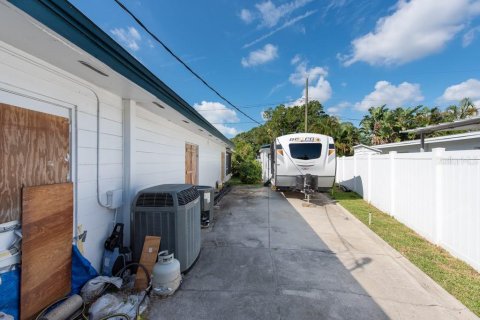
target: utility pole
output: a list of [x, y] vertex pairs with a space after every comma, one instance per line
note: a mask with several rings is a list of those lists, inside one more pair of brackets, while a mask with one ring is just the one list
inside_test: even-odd
[[306, 93], [305, 98], [306, 96], [305, 107], [305, 133], [307, 133], [308, 127], [308, 94], [308, 77], [307, 75], [306, 82]]

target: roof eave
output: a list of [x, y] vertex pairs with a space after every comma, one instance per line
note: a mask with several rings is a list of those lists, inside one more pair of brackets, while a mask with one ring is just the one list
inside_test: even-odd
[[425, 134], [432, 133], [438, 131], [461, 130], [465, 130], [480, 129], [480, 116], [469, 118], [447, 123], [443, 123], [436, 125], [429, 126], [425, 127], [406, 130], [400, 133], [406, 133]]
[[8, 1], [40, 22], [61, 36], [65, 38], [121, 75], [163, 101], [184, 116], [224, 142], [232, 148], [234, 144], [184, 100], [123, 48], [80, 11], [67, 1], [59, 0], [38, 0], [34, 1], [8, 0]]

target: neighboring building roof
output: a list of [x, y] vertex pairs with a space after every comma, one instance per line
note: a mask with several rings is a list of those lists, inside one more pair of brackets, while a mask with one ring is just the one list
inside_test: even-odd
[[[470, 132], [458, 134], [435, 137], [425, 139], [425, 143], [430, 144], [435, 143], [439, 143], [451, 141], [457, 141], [469, 139], [476, 139], [480, 138], [480, 131], [476, 131], [474, 132]], [[380, 145], [375, 145], [374, 149], [375, 148], [379, 150], [390, 148], [405, 146], [414, 145], [420, 145], [421, 141], [420, 139], [415, 139], [417, 140], [412, 140], [393, 143], [384, 144]]]
[[270, 149], [271, 145], [270, 147], [270, 144], [265, 144], [263, 145], [262, 145], [260, 149]]
[[356, 145], [352, 148], [355, 149], [363, 148], [376, 152], [381, 153], [381, 150], [377, 149], [375, 145], [375, 147], [371, 146], [368, 146], [363, 144], [360, 144]]
[[459, 120], [451, 122], [434, 125], [423, 127], [402, 131], [402, 133], [406, 133], [425, 134], [432, 133], [438, 131], [461, 130], [480, 130], [480, 117], [476, 116], [471, 118]]
[[82, 13], [66, 0], [38, 0], [34, 1], [14, 0], [7, 0], [11, 3], [74, 44], [109, 67], [113, 70], [158, 98], [194, 123], [200, 126], [233, 148], [233, 143], [219, 131], [184, 100], [129, 53]]

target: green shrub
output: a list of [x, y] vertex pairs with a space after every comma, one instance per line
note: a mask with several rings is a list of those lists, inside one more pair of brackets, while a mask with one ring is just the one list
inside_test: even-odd
[[248, 184], [252, 184], [260, 182], [262, 170], [261, 165], [257, 160], [246, 160], [240, 164], [238, 172], [239, 177], [242, 183]]

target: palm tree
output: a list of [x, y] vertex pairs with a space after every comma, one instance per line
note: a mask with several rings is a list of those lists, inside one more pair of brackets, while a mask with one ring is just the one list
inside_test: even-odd
[[465, 98], [460, 101], [460, 106], [454, 105], [449, 106], [446, 110], [447, 116], [447, 118], [449, 113], [451, 116], [451, 120], [456, 120], [468, 118], [477, 115], [477, 110], [470, 98]]
[[360, 123], [362, 133], [369, 139], [371, 144], [375, 145], [384, 143], [389, 141], [388, 135], [391, 130], [389, 129], [391, 120], [391, 113], [385, 105], [378, 107], [372, 107], [368, 109], [369, 114], [364, 116]]
[[359, 131], [352, 123], [348, 122], [341, 123], [336, 133], [333, 137], [335, 138], [335, 142], [338, 153], [340, 156], [345, 155], [353, 155], [353, 146], [359, 143]]

